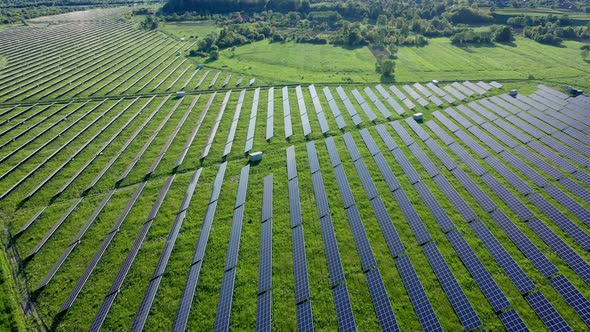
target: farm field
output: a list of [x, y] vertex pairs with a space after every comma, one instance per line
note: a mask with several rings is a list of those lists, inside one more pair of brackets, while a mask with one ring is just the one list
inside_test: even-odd
[[416, 80], [421, 81], [426, 81], [434, 79], [448, 81], [466, 79], [501, 80], [524, 79], [531, 78], [558, 83], [570, 82], [588, 88], [590, 84], [587, 79], [590, 74], [590, 65], [580, 57], [580, 48], [583, 44], [573, 41], [565, 41], [563, 47], [553, 47], [540, 44], [528, 39], [518, 37], [513, 45], [508, 45], [497, 43], [492, 47], [459, 47], [452, 45], [448, 39], [444, 38], [431, 39], [429, 44], [423, 47], [401, 47], [398, 56], [396, 67], [396, 79], [403, 82]]
[[187, 39], [190, 38], [200, 38], [204, 37], [213, 32], [217, 32], [221, 30], [221, 29], [215, 26], [213, 22], [204, 21], [196, 23], [194, 22], [173, 22], [165, 23], [160, 25], [159, 29], [164, 32], [170, 34], [178, 39], [183, 38]]
[[[9, 61], [0, 71], [0, 214], [3, 218], [2, 239], [8, 258], [0, 257], [0, 290], [7, 260], [19, 261], [18, 278], [27, 285], [19, 294], [34, 303], [33, 319], [51, 331], [274, 330], [470, 330], [585, 330], [590, 324], [590, 97], [571, 97], [561, 92], [562, 82], [588, 88], [589, 69], [572, 58], [576, 43], [554, 50], [519, 38], [513, 46], [462, 50], [439, 38], [424, 48], [400, 48], [395, 83], [380, 83], [368, 48], [348, 50], [331, 46], [260, 42], [222, 52], [221, 58], [200, 68], [186, 54], [194, 41], [182, 42], [158, 32], [147, 32], [98, 12], [63, 17], [65, 23], [37, 30], [22, 28], [0, 35], [0, 51]], [[12, 42], [35, 33], [43, 35], [28, 47]], [[572, 53], [571, 64], [557, 64], [558, 55]], [[263, 152], [262, 161], [248, 161], [250, 152]], [[51, 35], [75, 42], [79, 47], [71, 48]], [[423, 113], [423, 121], [414, 121], [413, 113]], [[99, 46], [88, 45], [95, 39], [103, 41]]]

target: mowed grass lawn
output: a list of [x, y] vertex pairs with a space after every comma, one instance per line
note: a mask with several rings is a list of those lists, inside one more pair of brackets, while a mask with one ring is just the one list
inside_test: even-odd
[[435, 79], [444, 81], [459, 80], [493, 80], [526, 79], [531, 78], [560, 83], [578, 84], [583, 87], [590, 87], [590, 65], [582, 58], [580, 48], [583, 44], [575, 41], [563, 41], [563, 47], [546, 46], [528, 39], [518, 37], [513, 44], [496, 44], [490, 47], [480, 46], [459, 47], [452, 45], [448, 38], [438, 38], [429, 40], [429, 44], [424, 47], [401, 47], [396, 62], [396, 81], [403, 82], [428, 81]]
[[379, 75], [375, 70], [375, 59], [369, 49], [365, 47], [351, 50], [331, 45], [317, 45], [289, 43], [269, 43], [267, 40], [239, 47], [233, 53], [230, 49], [222, 51], [220, 59], [208, 64], [210, 66], [225, 69], [256, 77], [263, 78], [279, 83], [330, 82], [374, 82], [379, 81]]
[[176, 22], [174, 23], [160, 23], [159, 28], [160, 30], [177, 38], [185, 38], [187, 39], [193, 37], [200, 38], [204, 37], [213, 32], [217, 32], [221, 29], [214, 25], [209, 22]]

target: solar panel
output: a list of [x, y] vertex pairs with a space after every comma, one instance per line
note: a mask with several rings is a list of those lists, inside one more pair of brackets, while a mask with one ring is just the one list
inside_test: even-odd
[[272, 308], [272, 293], [270, 290], [266, 292], [259, 295], [257, 299], [256, 327], [256, 332], [270, 332], [272, 329], [271, 314]]
[[406, 85], [402, 86], [402, 87], [412, 98], [416, 100], [421, 99], [420, 95], [417, 94], [410, 86]]
[[[480, 104], [493, 111], [493, 113], [489, 113], [494, 115], [492, 116], [498, 116], [502, 118], [507, 118], [510, 114], [496, 105], [496, 104], [492, 103], [487, 99], [482, 99], [478, 101]], [[494, 120], [488, 117], [489, 120], [494, 121]], [[482, 113], [483, 115], [487, 117], [486, 114]]]
[[341, 130], [345, 128], [346, 128], [346, 124], [342, 116], [339, 116], [335, 118], [338, 126]]
[[518, 116], [530, 124], [544, 132], [545, 134], [549, 134], [549, 135], [557, 131], [557, 129], [536, 118], [525, 112], [522, 112], [518, 114]]
[[[512, 114], [518, 114], [522, 112], [522, 110], [526, 110], [529, 108], [525, 105], [521, 103], [519, 104], [514, 104], [516, 99], [512, 98], [506, 99], [510, 102], [505, 102], [507, 101], [497, 96], [493, 96], [488, 99], [495, 104], [501, 107], [505, 110]], [[515, 107], [514, 105], [522, 106], [519, 108]]]
[[358, 174], [361, 180], [362, 185], [364, 188], [366, 193], [369, 200], [371, 200], [379, 196], [379, 194], [376, 188], [364, 162], [361, 158], [354, 163]]
[[[182, 296], [181, 295], [180, 305], [177, 311], [174, 323], [173, 324], [173, 330], [186, 330], [186, 325], [187, 325], [194, 294], [196, 287], [192, 287], [193, 283], [189, 284], [187, 283], [184, 288]], [[202, 264], [202, 260], [190, 266], [189, 272], [187, 280], [195, 280], [195, 284], [199, 277], [200, 271]]]
[[483, 159], [489, 156], [489, 155], [488, 151], [484, 148], [470, 136], [465, 132], [461, 130], [460, 130], [455, 133], [455, 134], [460, 140], [468, 146], [475, 153], [481, 158]]
[[363, 141], [367, 147], [372, 156], [374, 156], [377, 154], [381, 153], [378, 147], [369, 132], [368, 129], [365, 128], [360, 130], [361, 138], [362, 136]]
[[455, 143], [448, 146], [459, 156], [459, 157], [476, 175], [481, 176], [487, 173], [487, 170], [476, 160], [459, 145], [460, 144]]
[[482, 81], [478, 81], [480, 82], [476, 82], [478, 83], [476, 84], [487, 91], [493, 89], [493, 87], [487, 83]]
[[515, 98], [539, 110], [544, 111], [548, 109], [548, 107], [538, 102], [521, 94], [517, 94]]
[[272, 218], [273, 212], [273, 175], [271, 174], [264, 178], [264, 185], [262, 209], [262, 222], [266, 221]]
[[407, 99], [403, 99], [402, 102], [408, 109], [412, 110], [416, 108], [416, 106], [410, 99], [406, 98]]
[[525, 294], [533, 290], [536, 286], [515, 261], [498, 240], [480, 220], [476, 220], [470, 223], [472, 229], [496, 261], [508, 276], [512, 282], [517, 288], [521, 294]]
[[550, 176], [553, 180], [557, 180], [563, 177], [564, 175], [546, 162], [530, 151], [523, 146], [516, 146], [514, 149], [519, 155], [530, 162], [546, 174]]
[[393, 224], [385, 206], [383, 202], [379, 196], [371, 202], [372, 207], [383, 234], [391, 254], [394, 257], [400, 256], [405, 250], [405, 249]]
[[297, 326], [297, 331], [314, 331], [312, 307], [311, 301], [308, 301], [301, 303], [296, 306]]
[[344, 140], [350, 154], [353, 162], [362, 158], [357, 148], [353, 138], [351, 134], [347, 133], [343, 135]]
[[446, 94], [443, 96], [442, 97], [447, 103], [451, 103], [451, 104], [455, 102], [457, 100], [455, 99], [451, 96], [452, 95]]
[[412, 118], [408, 118], [407, 117], [406, 122], [421, 140], [424, 141], [430, 138], [430, 136], [416, 121]]
[[289, 199], [289, 204], [291, 220], [291, 228], [292, 228], [302, 223], [300, 200], [298, 181], [298, 177], [296, 177], [288, 181]]
[[465, 220], [469, 222], [477, 218], [477, 216], [473, 210], [471, 209], [446, 178], [444, 175], [440, 174], [433, 178], [439, 187], [459, 212], [463, 218]]
[[[550, 108], [551, 109], [555, 110], [559, 110], [561, 109], [561, 105], [552, 101], [551, 99], [546, 97], [543, 92], [538, 91], [533, 93], [528, 96], [529, 98]], [[559, 103], [563, 103], [563, 99], [562, 101]]]
[[525, 196], [529, 194], [534, 190], [518, 176], [508, 168], [501, 162], [493, 156], [490, 156], [484, 160], [506, 180], [512, 185], [521, 193]]
[[490, 273], [489, 273], [462, 236], [458, 231], [457, 231], [447, 233], [447, 237], [451, 243], [455, 250], [478, 285], [483, 294], [491, 305], [495, 312], [499, 312], [511, 305], [492, 277]]
[[382, 330], [385, 331], [398, 331], [400, 330], [393, 311], [386, 289], [380, 274], [379, 270], [376, 268], [365, 273], [374, 308]]
[[311, 141], [306, 144], [309, 162], [311, 174], [312, 174], [319, 171], [320, 167], [318, 158], [314, 141]]
[[395, 149], [397, 150], [390, 151], [402, 169], [409, 180], [411, 184], [413, 184], [420, 181], [422, 179], [421, 178], [416, 171], [404, 154], [400, 149]]
[[[572, 194], [576, 196], [586, 203], [590, 204], [590, 192], [584, 187], [571, 179], [567, 177], [563, 177], [565, 178], [560, 179], [559, 183], [565, 188], [571, 192], [571, 194]], [[575, 172], [578, 173], [582, 173], [580, 172]]]
[[529, 331], [528, 327], [525, 324], [517, 313], [513, 308], [509, 310], [504, 312], [498, 315], [504, 326], [508, 331], [521, 332]]
[[497, 209], [496, 204], [490, 199], [488, 195], [484, 193], [478, 185], [460, 168], [455, 168], [452, 172], [453, 174], [465, 188], [474, 198], [481, 206], [488, 213]]
[[217, 308], [215, 323], [214, 327], [215, 331], [229, 331], [230, 318], [233, 295], [234, 286], [236, 269], [232, 269], [225, 272], [223, 276], [222, 287], [220, 292], [220, 296]]
[[542, 222], [538, 219], [534, 219], [527, 224], [535, 231], [535, 233], [565, 261], [569, 267], [577, 273], [587, 284], [590, 283], [590, 265], [573, 250], [559, 237]]
[[477, 85], [469, 81], [462, 82], [465, 87], [470, 89], [481, 95], [485, 94], [486, 93], [486, 89], [484, 89]]
[[545, 136], [539, 140], [554, 150], [583, 167], [590, 165], [590, 160], [583, 156], [573, 151], [557, 141], [551, 137]]
[[490, 174], [486, 174], [480, 178], [500, 197], [502, 197], [503, 202], [514, 212], [517, 214], [522, 221], [527, 221], [534, 217], [533, 213], [517, 198], [499, 182], [498, 182], [496, 178]]
[[413, 85], [418, 91], [424, 95], [424, 96], [429, 97], [433, 94], [421, 84], [417, 82], [418, 83], [414, 83]]
[[320, 223], [326, 256], [328, 270], [330, 277], [330, 283], [331, 287], [341, 284], [345, 279], [340, 257], [333, 226], [330, 215], [320, 218]]
[[450, 93], [452, 95], [456, 98], [462, 101], [464, 101], [467, 97], [463, 94], [458, 91], [449, 85], [446, 85], [443, 89]]
[[316, 203], [319, 215], [320, 218], [330, 213], [326, 194], [325, 193], [325, 189], [323, 179], [321, 172], [316, 173], [312, 174], [312, 180], [314, 188], [316, 195]]
[[387, 102], [395, 111], [398, 115], [401, 115], [405, 113], [405, 111], [399, 103], [393, 99], [391, 95], [380, 85], [377, 85], [376, 88], [378, 91]]
[[320, 129], [322, 133], [323, 134], [324, 134], [330, 131], [329, 126], [324, 113], [322, 112], [317, 114], [319, 123], [320, 125]]
[[385, 144], [390, 151], [395, 149], [399, 147], [397, 145], [395, 142], [392, 137], [387, 130], [384, 125], [380, 124], [375, 127], [375, 128]]
[[443, 232], [446, 233], [450, 231], [455, 228], [454, 224], [450, 219], [445, 211], [441, 206], [438, 201], [431, 192], [427, 185], [422, 182], [414, 183], [415, 190], [417, 191], [435, 219], [440, 226]]
[[590, 236], [587, 234], [568, 218], [544, 198], [537, 193], [534, 193], [528, 196], [528, 197], [533, 204], [555, 223], [566, 233], [570, 236], [586, 250], [590, 250]]
[[529, 304], [537, 314], [550, 331], [556, 331], [573, 331], [566, 322], [561, 316], [549, 302], [541, 292], [535, 292], [525, 297], [525, 298]]
[[413, 139], [403, 127], [399, 121], [393, 121], [395, 122], [390, 122], [390, 124], [395, 131], [402, 140], [406, 145], [409, 145], [414, 143]]
[[295, 284], [295, 300], [298, 304], [310, 298], [310, 296], [307, 266], [305, 247], [304, 234], [302, 225], [292, 228], [293, 254], [293, 265]]
[[537, 87], [542, 90], [551, 94], [559, 98], [564, 99], [568, 99], [569, 97], [570, 96], [566, 94], [541, 84], [538, 84]]
[[468, 120], [452, 108], [448, 108], [444, 111], [462, 126], [465, 128], [468, 128], [474, 125]]
[[445, 145], [448, 145], [454, 142], [454, 141], [436, 122], [432, 121], [427, 121], [426, 124], [442, 141]]
[[[334, 170], [337, 182], [338, 182], [339, 186], [344, 186], [350, 188], [344, 169], [342, 165], [338, 165]], [[344, 190], [340, 192], [343, 202], [344, 208], [347, 208], [355, 204], [356, 204], [354, 197], [351, 190]]]
[[433, 177], [439, 174], [439, 172], [438, 168], [432, 161], [423, 151], [417, 144], [412, 144], [409, 148], [429, 175], [431, 177]]
[[339, 155], [337, 151], [337, 148], [335, 144], [334, 139], [332, 136], [325, 138], [325, 143], [330, 157], [332, 166], [335, 167], [341, 164], [341, 161]]
[[260, 255], [259, 262], [259, 272], [258, 293], [259, 295], [270, 290], [272, 286], [272, 219], [265, 221], [261, 225]]
[[434, 92], [440, 97], [442, 97], [446, 95], [447, 93], [439, 88], [439, 87], [435, 85], [431, 82], [430, 82], [426, 84], [427, 87]]
[[423, 287], [408, 256], [404, 255], [396, 259], [395, 262], [405, 288], [409, 296], [419, 320], [422, 328], [425, 331], [442, 331], [442, 328]]
[[341, 284], [333, 289], [333, 296], [335, 304], [336, 312], [338, 323], [338, 331], [357, 331], [356, 324], [350, 301], [346, 284]]
[[566, 301], [576, 312], [584, 322], [588, 325], [590, 325], [590, 303], [575, 287], [567, 278], [562, 275], [560, 275], [549, 280], [552, 285]]
[[398, 88], [394, 86], [390, 86], [389, 89], [395, 94], [398, 99], [403, 101], [403, 100], [407, 98]]
[[352, 206], [345, 210], [351, 227], [353, 236], [361, 263], [363, 271], [368, 271], [376, 266], [376, 262], [368, 239], [358, 210], [356, 206]]
[[430, 242], [422, 246], [423, 251], [429, 262], [436, 276], [444, 290], [454, 310], [465, 329], [466, 330], [470, 331], [479, 327], [483, 324], [471, 305], [443, 257], [434, 243]]
[[352, 93], [356, 100], [359, 104], [371, 122], [372, 121], [376, 121], [377, 119], [376, 115], [361, 95], [359, 91], [353, 88]]
[[[541, 144], [537, 141], [533, 141], [527, 145], [534, 150], [539, 154], [550, 160], [554, 164], [558, 166], [564, 170], [569, 173], [573, 173], [577, 171], [577, 167], [559, 155], [548, 149], [546, 145]], [[556, 174], [557, 172], [562, 173], [558, 171], [560, 170], [555, 169]]]
[[297, 177], [296, 157], [295, 156], [295, 148], [294, 146], [290, 146], [286, 149], [287, 157], [287, 164], [288, 176], [288, 180], [291, 180], [292, 178]]
[[458, 167], [454, 160], [452, 160], [449, 156], [434, 140], [430, 139], [430, 140], [425, 141], [426, 144], [430, 149], [437, 157], [443, 164], [448, 170], [452, 170]]
[[[436, 111], [431, 114], [435, 117], [435, 118], [439, 120], [448, 130], [454, 133], [455, 132], [460, 129], [457, 125], [456, 125], [448, 118], [442, 113], [440, 111]], [[447, 109], [446, 111], [447, 113], [449, 109]]]
[[470, 89], [463, 85], [457, 82], [454, 82], [450, 85], [452, 86], [456, 89], [460, 91], [467, 96], [470, 97], [474, 95], [474, 92]]
[[227, 253], [225, 269], [226, 271], [234, 268], [237, 264], [242, 224], [244, 212], [244, 204], [235, 209], [232, 222], [232, 226], [230, 238], [229, 245]]
[[[552, 138], [553, 137], [558, 140], [562, 143], [570, 147], [574, 150], [576, 151], [583, 156], [590, 156], [590, 148], [580, 142], [579, 142], [566, 134], [562, 132], [556, 132], [552, 134]], [[585, 134], [581, 133], [579, 133], [583, 135]]]
[[534, 264], [538, 271], [542, 273], [547, 278], [559, 272], [557, 269], [547, 258], [530, 240], [524, 233], [514, 225], [511, 220], [506, 217], [506, 215], [499, 210], [496, 210], [489, 214], [496, 222], [501, 227], [511, 240], [528, 259]]
[[388, 186], [390, 191], [394, 191], [400, 188], [400, 184], [396, 177], [392, 171], [389, 165], [382, 154], [378, 154], [373, 157], [384, 179]]
[[471, 112], [468, 108], [461, 108], [461, 110], [475, 122], [481, 125], [485, 122], [485, 119], [481, 118], [479, 115], [483, 116], [490, 121], [494, 121], [497, 117], [496, 115], [491, 112], [490, 112], [483, 107], [475, 101], [471, 101], [473, 102], [468, 103], [468, 106], [472, 108], [475, 112]]
[[486, 145], [496, 153], [500, 153], [500, 152], [504, 151], [504, 147], [503, 147], [488, 135], [482, 131], [482, 130], [475, 126], [472, 126], [469, 130], [471, 133]]
[[420, 245], [427, 242], [431, 240], [431, 237], [424, 225], [422, 221], [416, 212], [409, 199], [405, 193], [403, 189], [393, 192], [394, 197], [398, 203], [406, 220], [410, 226], [417, 240]]
[[512, 125], [505, 121], [498, 118], [494, 122], [495, 124], [503, 130], [507, 132], [515, 138], [525, 144], [531, 142], [531, 138], [527, 135]]

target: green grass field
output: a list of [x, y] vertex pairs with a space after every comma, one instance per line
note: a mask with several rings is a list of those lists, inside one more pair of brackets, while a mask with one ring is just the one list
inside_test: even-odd
[[288, 43], [270, 43], [266, 40], [239, 47], [233, 54], [230, 49], [222, 51], [220, 59], [207, 65], [215, 68], [230, 69], [241, 74], [259, 77], [275, 83], [325, 82], [379, 82], [379, 75], [375, 71], [375, 59], [369, 49], [365, 47], [351, 50], [329, 45], [317, 45]]
[[0, 297], [0, 331], [23, 331], [27, 330], [26, 327], [21, 309], [20, 309], [16, 300], [17, 295], [14, 286], [9, 265], [4, 251], [0, 249], [0, 294], [2, 294]]
[[401, 47], [396, 62], [396, 80], [403, 82], [426, 81], [435, 79], [443, 81], [466, 80], [526, 80], [530, 78], [558, 83], [568, 82], [586, 88], [590, 88], [590, 65], [582, 59], [580, 48], [583, 44], [573, 41], [565, 41], [562, 47], [554, 47], [540, 44], [528, 39], [518, 37], [513, 45], [496, 44], [492, 46], [472, 46], [460, 47], [452, 45], [449, 40], [445, 38], [431, 39], [426, 47]]
[[174, 22], [160, 23], [159, 30], [171, 35], [178, 39], [183, 38], [187, 39], [192, 38], [200, 38], [204, 37], [213, 32], [217, 32], [221, 29], [214, 25], [213, 26], [214, 22], [206, 22]]

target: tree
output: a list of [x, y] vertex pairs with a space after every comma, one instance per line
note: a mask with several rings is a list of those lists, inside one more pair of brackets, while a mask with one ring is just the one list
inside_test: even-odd
[[585, 45], [581, 47], [581, 54], [583, 59], [586, 60], [590, 55], [590, 45]]
[[384, 60], [381, 64], [381, 71], [383, 75], [388, 76], [392, 76], [394, 72], [395, 68], [395, 62], [392, 60], [386, 59], [388, 60]]
[[158, 23], [157, 19], [153, 16], [148, 14], [140, 24], [142, 29], [149, 30], [154, 30], [158, 28]]
[[496, 30], [494, 37], [495, 42], [509, 42], [513, 40], [513, 33], [511, 28], [507, 26], [503, 26]]

